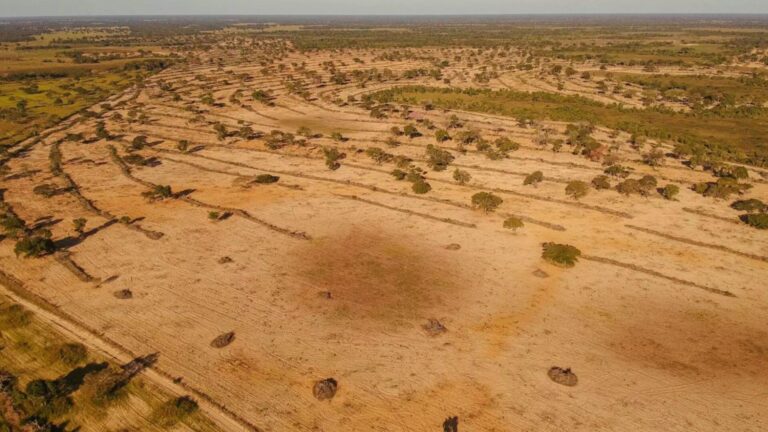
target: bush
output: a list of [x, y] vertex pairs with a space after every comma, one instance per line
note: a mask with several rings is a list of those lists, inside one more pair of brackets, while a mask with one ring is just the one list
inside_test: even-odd
[[649, 152], [643, 155], [643, 162], [650, 166], [656, 167], [663, 165], [664, 161], [665, 155], [663, 151], [659, 149], [654, 149]]
[[657, 181], [655, 177], [650, 175], [645, 175], [638, 182], [640, 186], [641, 190], [641, 194], [648, 196], [652, 190], [657, 187]]
[[331, 147], [324, 147], [323, 151], [325, 158], [325, 163], [327, 167], [331, 170], [337, 170], [342, 165], [337, 161], [344, 159], [347, 154], [339, 152], [337, 148]]
[[761, 201], [757, 199], [749, 199], [747, 200], [738, 200], [732, 203], [731, 207], [736, 210], [750, 212], [762, 212], [766, 210], [766, 205]]
[[171, 197], [173, 195], [171, 187], [168, 185], [155, 185], [151, 190], [143, 192], [141, 195], [151, 200], [159, 200]]
[[625, 178], [630, 175], [630, 169], [624, 167], [620, 165], [612, 165], [605, 169], [604, 172], [606, 174], [613, 177]]
[[548, 242], [543, 244], [542, 258], [555, 265], [566, 267], [573, 267], [578, 260], [578, 258], [581, 254], [580, 250], [573, 246], [564, 244], [560, 244]]
[[591, 183], [594, 188], [598, 190], [610, 189], [611, 185], [609, 180], [607, 176], [603, 175], [599, 175], [592, 179]]
[[50, 184], [42, 184], [33, 188], [33, 193], [44, 197], [49, 198], [55, 195], [57, 191], [56, 185]]
[[270, 184], [275, 183], [279, 181], [280, 177], [271, 175], [272, 174], [262, 174], [257, 176], [256, 176], [253, 181], [254, 182], [260, 184]]
[[586, 182], [576, 180], [568, 183], [565, 189], [565, 194], [577, 200], [587, 195], [589, 191], [589, 186]]
[[16, 256], [23, 255], [26, 257], [38, 257], [55, 252], [55, 245], [49, 236], [41, 235], [32, 235], [21, 239], [15, 244], [14, 251]]
[[417, 194], [423, 194], [428, 193], [431, 189], [431, 185], [425, 181], [423, 180], [419, 180], [414, 182], [413, 181], [412, 188], [413, 192]]
[[26, 228], [25, 222], [13, 213], [7, 213], [0, 216], [0, 225], [7, 236], [15, 236], [23, 232]]
[[378, 164], [392, 161], [394, 157], [393, 155], [386, 152], [380, 148], [376, 147], [370, 147], [365, 152], [367, 156], [368, 156]]
[[73, 367], [79, 365], [87, 359], [87, 350], [85, 346], [79, 343], [67, 343], [60, 346], [57, 351], [57, 359], [68, 366]]
[[188, 140], [180, 140], [177, 144], [177, 149], [182, 152], [187, 152], [189, 148], [189, 144], [190, 144]]
[[622, 182], [621, 182], [616, 185], [616, 190], [620, 193], [628, 196], [632, 194], [642, 194], [642, 188], [638, 180], [632, 179], [628, 179]]
[[155, 423], [165, 428], [170, 428], [183, 420], [190, 415], [196, 412], [199, 408], [197, 402], [188, 396], [183, 396], [171, 400], [163, 404], [153, 412], [152, 417]]
[[516, 151], [521, 147], [518, 143], [514, 142], [508, 138], [504, 137], [498, 137], [494, 142], [497, 149], [501, 152], [506, 154], [507, 152]]
[[443, 129], [439, 129], [435, 131], [435, 138], [437, 142], [444, 142], [450, 140], [451, 138], [449, 134], [446, 130]]
[[763, 230], [768, 228], [768, 214], [762, 213], [752, 213], [748, 214], [740, 215], [740, 220], [749, 225], [755, 228]]
[[503, 227], [507, 229], [512, 229], [515, 233], [518, 228], [522, 228], [524, 225], [523, 221], [520, 218], [512, 216], [504, 220]]
[[473, 208], [478, 208], [482, 210], [487, 213], [494, 211], [497, 207], [503, 203], [503, 199], [489, 192], [480, 192], [473, 195], [471, 199], [472, 204]]
[[391, 172], [391, 174], [395, 179], [399, 181], [405, 179], [407, 175], [408, 174], [404, 171], [399, 169], [396, 169]]
[[536, 185], [539, 183], [543, 181], [544, 177], [542, 172], [540, 171], [536, 171], [532, 173], [525, 177], [523, 184], [526, 185]]
[[719, 179], [715, 182], [705, 182], [694, 184], [692, 188], [695, 192], [702, 194], [702, 196], [726, 199], [733, 194], [740, 194], [752, 187], [750, 184], [743, 184], [732, 178], [724, 177]]
[[453, 155], [449, 152], [438, 148], [431, 144], [427, 146], [426, 154], [428, 159], [427, 163], [433, 170], [438, 171], [442, 171], [446, 169], [451, 162], [455, 159]]
[[9, 329], [25, 327], [31, 323], [33, 314], [22, 306], [18, 304], [11, 304], [10, 306], [0, 309], [0, 328]]
[[80, 396], [97, 406], [103, 406], [120, 398], [124, 395], [123, 388], [126, 383], [126, 379], [121, 371], [115, 367], [111, 366], [97, 372], [89, 374], [85, 377], [83, 384], [79, 390]]
[[454, 170], [453, 175], [453, 179], [458, 183], [462, 185], [466, 184], [467, 183], [471, 180], [471, 176], [467, 171], [461, 170], [457, 168], [457, 169]]
[[679, 187], [673, 184], [669, 184], [664, 187], [665, 188], [660, 189], [660, 193], [665, 199], [670, 200], [674, 200], [675, 196], [678, 195], [679, 191]]
[[408, 137], [410, 138], [414, 138], [418, 137], [422, 135], [416, 128], [413, 124], [407, 124], [403, 129], [403, 134]]
[[77, 218], [73, 220], [73, 227], [76, 232], [80, 235], [82, 236], [84, 232], [85, 227], [87, 223], [87, 219], [83, 218]]
[[138, 135], [140, 136], [137, 136], [133, 139], [131, 144], [131, 148], [135, 150], [140, 150], [146, 146], [147, 144], [147, 137], [143, 135]]

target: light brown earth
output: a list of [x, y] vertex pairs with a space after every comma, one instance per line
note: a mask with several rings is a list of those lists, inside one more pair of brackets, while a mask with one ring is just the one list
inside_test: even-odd
[[[60, 145], [64, 170], [85, 198], [108, 216], [138, 218], [141, 228], [164, 234], [158, 240], [118, 222], [69, 247], [71, 258], [93, 280], [77, 275], [52, 257], [26, 259], [14, 257], [12, 241], [0, 242], [0, 268], [25, 282], [25, 287], [134, 353], [161, 353], [156, 370], [184, 381], [187, 390], [216, 402], [210, 412], [224, 408], [249, 428], [266, 431], [439, 431], [445, 418], [458, 415], [462, 431], [762, 431], [768, 429], [768, 294], [764, 288], [768, 269], [768, 236], [739, 222], [727, 202], [701, 197], [688, 188], [693, 181], [712, 180], [706, 172], [690, 170], [671, 158], [658, 170], [641, 164], [625, 133], [617, 135], [625, 165], [682, 187], [678, 201], [620, 195], [614, 191], [593, 191], [577, 203], [563, 193], [567, 180], [591, 181], [604, 167], [581, 156], [535, 148], [533, 127], [521, 128], [515, 119], [460, 112], [455, 114], [486, 137], [509, 136], [524, 145], [508, 159], [493, 161], [474, 151], [459, 155], [447, 171], [426, 174], [434, 190], [423, 196], [389, 176], [393, 164], [378, 165], [358, 150], [373, 146], [413, 158], [424, 169], [424, 147], [434, 142], [431, 132], [390, 149], [383, 143], [392, 127], [408, 123], [395, 115], [379, 121], [354, 104], [341, 107], [329, 101], [408, 82], [440, 84], [428, 78], [371, 84], [362, 89], [351, 85], [310, 87], [311, 101], [287, 93], [281, 82], [296, 61], [328, 78], [320, 63], [347, 59], [345, 69], [378, 67], [398, 71], [430, 65], [414, 60], [391, 62], [372, 59], [377, 52], [349, 52], [284, 58], [288, 71], [263, 75], [259, 64], [228, 58], [221, 68], [206, 63], [172, 68], [109, 102], [125, 117], [133, 106], [150, 116], [149, 124], [112, 120], [113, 110], [102, 113], [109, 130], [123, 138], [86, 144], [61, 140], [68, 131], [92, 136], [95, 119], [75, 119], [32, 146], [27, 154], [11, 163], [14, 173], [31, 170], [31, 176], [3, 179], [4, 198], [27, 223], [49, 216], [55, 240], [73, 236], [71, 219], [85, 216], [89, 229], [108, 222], [68, 192], [45, 200], [31, 191], [38, 183], [66, 184], [50, 172], [51, 146]], [[217, 138], [212, 123], [221, 121], [231, 131], [244, 124], [264, 133], [307, 126], [326, 135], [299, 146], [268, 151], [263, 139]], [[574, 244], [585, 254], [573, 269], [558, 268], [540, 259], [542, 242]], [[122, 156], [135, 135], [147, 135], [152, 145], [135, 153], [158, 160], [157, 166], [121, 168], [121, 161], [110, 157], [109, 144]], [[505, 201], [495, 213], [485, 214], [468, 208], [473, 193], [491, 190]], [[546, 84], [509, 71], [488, 85], [532, 90]], [[149, 202], [140, 195], [152, 184], [170, 185], [174, 191], [192, 190], [183, 198]], [[311, 393], [315, 381], [331, 377], [340, 383], [331, 401], [317, 401]], [[546, 376], [551, 366], [570, 367], [578, 376], [578, 385], [566, 388]], [[343, 147], [348, 156], [333, 172], [324, 165], [321, 146]], [[768, 188], [758, 169], [750, 168], [754, 186], [745, 197], [768, 198]], [[243, 178], [265, 173], [281, 176], [277, 184], [244, 186]], [[277, 107], [268, 107], [249, 98], [254, 89], [272, 89]], [[513, 213], [527, 222], [515, 235], [502, 227], [503, 219]], [[522, 186], [523, 175], [541, 169], [547, 180], [537, 187]], [[472, 173], [470, 185], [458, 186], [450, 176], [455, 165]], [[438, 319], [448, 331], [432, 338], [421, 328], [431, 318]], [[453, 113], [415, 110], [442, 128]], [[211, 348], [211, 340], [232, 330], [237, 338], [223, 349]], [[157, 87], [160, 80], [172, 84], [183, 100], [177, 102]], [[217, 208], [235, 212], [225, 220], [209, 221], [208, 212]], [[189, 121], [196, 115], [183, 109], [187, 101], [202, 109], [203, 123]], [[198, 101], [208, 90], [223, 107], [204, 106]], [[189, 140], [195, 151], [184, 153], [175, 150], [178, 140]], [[338, 129], [350, 140], [336, 144], [327, 136]], [[243, 89], [242, 107], [227, 100], [237, 89]], [[133, 299], [117, 299], [112, 292], [130, 288]], [[364, 58], [365, 66], [353, 65], [352, 57]], [[253, 77], [244, 83], [229, 72]], [[608, 143], [607, 130], [595, 136]], [[562, 132], [564, 124], [545, 124]], [[588, 85], [573, 91], [591, 93]]]

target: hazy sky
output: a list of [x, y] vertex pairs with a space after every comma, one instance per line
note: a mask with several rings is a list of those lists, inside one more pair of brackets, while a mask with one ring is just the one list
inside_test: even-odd
[[505, 14], [526, 13], [768, 13], [768, 0], [0, 0], [0, 16], [100, 15], [177, 14], [263, 14], [268, 15], [291, 14], [305, 15], [328, 14]]

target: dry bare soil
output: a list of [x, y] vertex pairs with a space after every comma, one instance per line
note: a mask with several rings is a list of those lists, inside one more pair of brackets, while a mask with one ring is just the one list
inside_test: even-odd
[[[726, 201], [701, 196], [690, 189], [692, 183], [714, 180], [709, 172], [689, 169], [672, 157], [656, 168], [645, 165], [625, 134], [598, 128], [592, 136], [614, 150], [636, 179], [647, 173], [682, 189], [675, 200], [594, 190], [577, 201], [563, 193], [569, 180], [589, 182], [605, 168], [599, 161], [536, 146], [537, 130], [549, 128], [553, 137], [564, 135], [565, 123], [520, 124], [515, 118], [414, 107], [409, 119], [396, 112], [378, 120], [348, 98], [404, 84], [446, 85], [429, 77], [397, 78], [361, 86], [331, 83], [323, 62], [334, 61], [336, 70], [387, 68], [397, 73], [430, 65], [417, 59], [384, 61], [377, 50], [288, 54], [267, 67], [221, 50], [203, 61], [169, 68], [145, 83], [113, 97], [96, 118], [74, 117], [29, 142], [27, 153], [11, 162], [12, 174], [3, 179], [4, 199], [24, 221], [47, 225], [66, 257], [16, 258], [11, 240], [0, 242], [0, 269], [24, 282], [25, 288], [134, 354], [160, 353], [156, 369], [183, 382], [195, 397], [213, 401], [247, 429], [267, 431], [439, 431], [445, 418], [458, 415], [461, 431], [762, 431], [768, 429], [768, 291], [768, 236], [742, 223]], [[464, 130], [475, 129], [488, 140], [507, 136], [522, 145], [505, 159], [491, 160], [471, 146], [459, 153], [453, 140], [438, 144], [457, 157], [445, 172], [427, 168], [425, 146], [436, 143], [428, 121], [443, 129], [456, 114]], [[416, 195], [408, 182], [392, 178], [393, 162], [376, 163], [363, 151], [371, 147], [411, 158], [425, 173], [432, 191]], [[541, 259], [545, 241], [574, 245], [584, 254], [573, 268], [558, 267]], [[548, 85], [533, 73], [503, 72], [486, 87], [529, 90]], [[294, 133], [304, 125], [320, 135], [284, 145], [270, 145], [271, 130]], [[504, 202], [490, 214], [471, 209], [471, 196], [490, 190]], [[468, 87], [477, 67], [458, 63], [445, 70], [453, 86]], [[339, 382], [335, 398], [319, 401], [313, 397], [313, 383], [327, 377]], [[748, 167], [753, 186], [743, 198], [768, 198], [762, 169]], [[547, 376], [552, 366], [570, 368], [579, 378], [576, 386], [559, 385]], [[413, 123], [422, 137], [398, 137], [399, 147], [387, 146], [391, 128]], [[305, 78], [307, 98], [287, 89], [306, 70], [317, 71], [321, 85]], [[157, 185], [171, 185], [172, 197], [149, 200], [141, 194]], [[347, 153], [337, 170], [325, 165], [323, 148]], [[42, 182], [66, 189], [48, 199], [32, 192]], [[523, 186], [523, 177], [540, 169], [545, 180], [537, 186]], [[598, 100], [608, 98], [586, 84], [571, 90]], [[93, 139], [95, 122], [104, 121], [112, 139]], [[231, 331], [235, 339], [223, 348], [211, 347], [212, 339]], [[472, 174], [467, 185], [456, 184], [451, 175], [457, 167]], [[526, 224], [514, 233], [501, 225], [512, 214]], [[253, 90], [270, 91], [273, 107], [252, 98]], [[73, 232], [72, 219], [87, 218], [84, 237]], [[430, 333], [422, 326], [436, 318], [447, 331]], [[261, 173], [280, 177], [272, 185], [252, 182]], [[131, 148], [135, 136], [146, 136], [148, 145]], [[145, 165], [131, 164], [129, 155], [141, 155]], [[58, 151], [61, 173], [50, 168]], [[131, 290], [130, 300], [114, 295], [119, 290]], [[217, 137], [215, 124], [223, 124], [226, 137]], [[64, 139], [83, 132], [85, 141]], [[149, 117], [138, 122], [132, 109]], [[235, 134], [245, 125], [255, 133]], [[585, 62], [578, 71], [598, 69]], [[177, 143], [188, 140], [186, 152]]]

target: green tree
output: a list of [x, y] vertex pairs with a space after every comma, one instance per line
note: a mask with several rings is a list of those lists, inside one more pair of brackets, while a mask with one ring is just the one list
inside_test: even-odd
[[473, 208], [480, 209], [487, 213], [494, 211], [497, 207], [503, 203], [503, 199], [489, 192], [478, 192], [472, 196], [471, 200]]

